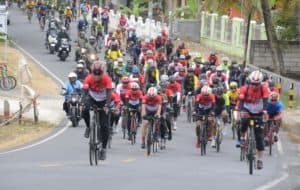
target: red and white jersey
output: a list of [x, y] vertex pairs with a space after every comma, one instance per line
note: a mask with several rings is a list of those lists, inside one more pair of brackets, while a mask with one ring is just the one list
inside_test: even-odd
[[130, 84], [128, 84], [125, 88], [121, 82], [120, 84], [118, 84], [116, 88], [116, 92], [120, 95], [121, 100], [124, 102], [126, 97], [127, 92], [130, 91]]
[[149, 96], [145, 95], [143, 98], [143, 104], [145, 104], [146, 108], [146, 110], [152, 112], [156, 112], [158, 109], [160, 104], [161, 106], [162, 104], [162, 99], [160, 95], [155, 96], [154, 98], [150, 98]]
[[125, 97], [128, 102], [129, 105], [135, 106], [140, 104], [143, 102], [140, 102], [143, 97], [143, 94], [141, 90], [136, 91], [138, 92], [132, 92], [134, 91], [130, 90], [126, 93]]

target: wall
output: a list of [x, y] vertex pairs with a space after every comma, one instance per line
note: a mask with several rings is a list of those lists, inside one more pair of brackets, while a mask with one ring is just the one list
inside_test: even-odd
[[[284, 68], [287, 74], [300, 76], [300, 42], [294, 41], [291, 41], [287, 42], [281, 42], [281, 46], [283, 55], [284, 63]], [[250, 63], [262, 68], [265, 68], [269, 70], [272, 70], [272, 62], [270, 50], [268, 43], [266, 40], [253, 40], [250, 52]]]
[[195, 42], [200, 42], [200, 28], [201, 24], [200, 20], [186, 19], [179, 19], [175, 21], [173, 25], [174, 29], [173, 28], [173, 33], [178, 34], [180, 34], [180, 37], [183, 38], [188, 39]]

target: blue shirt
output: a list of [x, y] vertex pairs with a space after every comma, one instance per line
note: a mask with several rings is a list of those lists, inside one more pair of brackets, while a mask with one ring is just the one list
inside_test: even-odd
[[66, 92], [65, 97], [66, 101], [68, 97], [69, 96], [73, 93], [76, 93], [76, 89], [81, 90], [82, 90], [82, 86], [83, 86], [81, 82], [78, 80], [76, 80], [72, 85], [69, 81], [65, 83], [64, 87]]
[[275, 115], [279, 113], [282, 112], [284, 107], [281, 101], [277, 101], [275, 105], [272, 104], [270, 100], [268, 100], [268, 104], [267, 109], [268, 114], [272, 115], [270, 116]]

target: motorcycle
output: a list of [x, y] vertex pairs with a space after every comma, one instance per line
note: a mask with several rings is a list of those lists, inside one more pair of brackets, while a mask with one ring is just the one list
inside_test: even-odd
[[58, 57], [59, 57], [61, 61], [65, 61], [66, 59], [69, 55], [70, 48], [69, 45], [68, 39], [64, 38], [61, 39], [61, 44], [59, 48], [58, 49]]
[[55, 47], [57, 43], [57, 36], [56, 32], [53, 32], [49, 34], [48, 39], [47, 48], [49, 49], [50, 53], [50, 54], [54, 54], [55, 50]]
[[[76, 91], [70, 95], [69, 95], [67, 100], [68, 112], [68, 116], [71, 122], [73, 127], [77, 127], [81, 118], [81, 106], [80, 108], [81, 91], [78, 89], [76, 89]], [[62, 95], [65, 95], [65, 88], [61, 88], [63, 89], [63, 91]]]

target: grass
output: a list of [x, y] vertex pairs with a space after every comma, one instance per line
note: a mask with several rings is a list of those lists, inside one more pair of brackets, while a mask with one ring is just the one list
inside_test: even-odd
[[[27, 61], [30, 72], [32, 76], [32, 80], [31, 81], [28, 85], [38, 93], [38, 94], [43, 95], [56, 95], [58, 94], [60, 89], [57, 84], [53, 81], [51, 77], [50, 77], [42, 70], [30, 59], [26, 57], [25, 56], [26, 61]], [[7, 53], [7, 64], [9, 72], [9, 74], [16, 77], [17, 76], [18, 66], [19, 59], [21, 58], [22, 54], [16, 49], [9, 47], [8, 46]], [[5, 50], [4, 45], [0, 45], [0, 63], [5, 61], [4, 60], [4, 54]]]
[[33, 124], [35, 123], [31, 120], [25, 120], [20, 126], [17, 121], [9, 124], [0, 128], [0, 151], [4, 151], [20, 145], [25, 144], [40, 138], [48, 134], [55, 126], [56, 125], [45, 122], [40, 121], [38, 124]]

